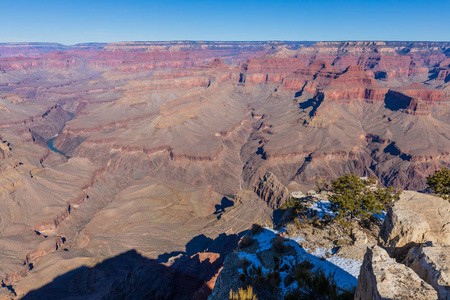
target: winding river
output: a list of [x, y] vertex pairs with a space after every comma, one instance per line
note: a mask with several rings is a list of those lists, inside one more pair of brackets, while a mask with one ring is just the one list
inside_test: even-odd
[[68, 113], [70, 116], [69, 120], [67, 120], [55, 136], [49, 139], [47, 142], [48, 147], [53, 151], [60, 154], [64, 156], [68, 159], [70, 158], [70, 156], [59, 150], [54, 147], [53, 143], [54, 141], [58, 136], [66, 125], [67, 122], [73, 119], [74, 115], [73, 113], [69, 112]]

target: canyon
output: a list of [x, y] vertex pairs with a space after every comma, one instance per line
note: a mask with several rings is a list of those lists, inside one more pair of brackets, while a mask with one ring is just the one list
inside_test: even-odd
[[[450, 42], [204, 42], [176, 41], [171, 42], [150, 42], [90, 43], [71, 46], [41, 43], [0, 44], [0, 281], [0, 299], [39, 299], [50, 293], [64, 297], [118, 299], [125, 294], [135, 297], [205, 299], [210, 293], [226, 255], [232, 251], [252, 223], [270, 224], [275, 220], [275, 212], [293, 191], [308, 191], [320, 177], [330, 180], [349, 173], [376, 177], [380, 185], [405, 190], [426, 191], [426, 176], [450, 164]], [[159, 290], [158, 284], [172, 282]]]

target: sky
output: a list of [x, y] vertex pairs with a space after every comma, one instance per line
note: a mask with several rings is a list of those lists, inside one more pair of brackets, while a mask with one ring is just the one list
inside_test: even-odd
[[338, 41], [347, 40], [450, 41], [450, 0], [407, 1], [391, 0], [366, 1], [356, 0], [274, 1], [236, 0], [185, 1], [177, 0], [155, 1], [132, 0], [124, 1], [112, 0], [108, 1], [98, 0], [0, 0], [0, 42], [56, 42], [68, 45], [84, 42], [154, 41], [190, 40], [217, 41], [263, 41], [270, 40], [293, 41]]

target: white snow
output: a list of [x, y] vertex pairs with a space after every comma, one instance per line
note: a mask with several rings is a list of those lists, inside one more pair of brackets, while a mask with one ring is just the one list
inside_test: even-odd
[[239, 258], [242, 259], [246, 259], [250, 262], [250, 266], [253, 265], [256, 267], [262, 266], [259, 259], [258, 259], [256, 254], [252, 254], [244, 252], [239, 252], [238, 255]]
[[351, 259], [339, 257], [340, 256], [333, 256], [329, 258], [327, 258], [327, 261], [331, 263], [345, 271], [357, 279], [358, 276], [360, 272], [361, 264], [362, 266], [362, 261], [358, 260]]
[[[247, 259], [250, 263], [250, 264], [247, 269], [249, 270], [253, 266], [256, 268], [261, 267], [261, 268], [263, 274], [267, 274], [270, 270], [262, 266], [262, 265], [256, 254], [252, 254], [244, 252], [240, 252], [239, 251], [238, 256], [240, 259]], [[239, 268], [238, 271], [241, 274], [243, 274], [243, 268]]]
[[[332, 250], [328, 248], [316, 248], [310, 253], [299, 245], [299, 242], [305, 241], [304, 237], [296, 236], [286, 239], [285, 244], [289, 244], [296, 250], [296, 254], [283, 256], [280, 262], [280, 269], [284, 269], [283, 266], [288, 265], [289, 269], [280, 272], [281, 281], [280, 288], [284, 295], [297, 287], [297, 283], [295, 282], [288, 286], [284, 286], [284, 278], [290, 273], [290, 269], [297, 263], [299, 263], [305, 260], [309, 260], [314, 266], [313, 270], [320, 268], [327, 274], [332, 274], [338, 286], [343, 289], [350, 289], [357, 286], [357, 280], [362, 262], [358, 260], [344, 258], [337, 256], [332, 256], [323, 260], [327, 252], [331, 254]], [[258, 241], [259, 245], [257, 252], [263, 251], [271, 248], [273, 240], [280, 231], [273, 230], [265, 227], [262, 233], [254, 237]], [[246, 258], [250, 263], [256, 267], [262, 266], [258, 258], [257, 254], [250, 254], [243, 251], [238, 253], [239, 258]], [[263, 272], [266, 273], [270, 270], [262, 267]], [[240, 268], [238, 272], [242, 273], [244, 269]]]
[[295, 247], [297, 254], [297, 263], [307, 259], [315, 266], [313, 269], [322, 268], [326, 274], [335, 274], [333, 275], [339, 288], [350, 289], [357, 286], [357, 280], [362, 262], [362, 261], [344, 258], [337, 256], [332, 256], [323, 261], [323, 258], [327, 252], [332, 253], [332, 250], [327, 248], [317, 248], [311, 253], [309, 253], [303, 248], [293, 239], [289, 239], [290, 245]]
[[285, 295], [292, 291], [296, 289], [298, 285], [296, 281], [287, 286], [285, 286], [285, 279], [290, 273], [292, 268], [295, 264], [297, 260], [296, 256], [291, 255], [287, 255], [283, 257], [280, 263], [280, 269], [285, 269], [286, 265], [290, 268], [284, 271], [280, 271], [280, 280], [281, 278], [280, 288], [282, 291], [283, 295]]
[[255, 237], [259, 244], [259, 247], [257, 251], [258, 252], [270, 249], [272, 246], [272, 241], [276, 236], [278, 232], [278, 231], [266, 227], [260, 234]]
[[[322, 220], [327, 213], [330, 217], [336, 217], [337, 213], [332, 211], [331, 208], [331, 202], [328, 200], [321, 200], [314, 202], [310, 208], [310, 210], [314, 210], [317, 214], [317, 216]], [[381, 221], [385, 221], [384, 220], [386, 216], [386, 211], [381, 211], [380, 214], [374, 214], [372, 215]]]
[[381, 211], [381, 213], [379, 214], [374, 214], [372, 215], [378, 219], [383, 222], [386, 216], [386, 211]]
[[312, 255], [316, 257], [321, 258], [325, 256], [327, 252], [331, 253], [331, 250], [329, 248], [325, 248], [317, 247], [314, 251], [310, 253]]
[[300, 236], [295, 236], [288, 238], [298, 243], [303, 242], [301, 241], [306, 241], [305, 238], [304, 238]]
[[318, 217], [322, 219], [327, 214], [331, 216], [331, 217], [335, 217], [337, 215], [331, 209], [331, 205], [330, 201], [326, 200], [319, 200], [321, 201], [314, 202], [310, 208], [310, 210], [313, 210], [317, 212]]

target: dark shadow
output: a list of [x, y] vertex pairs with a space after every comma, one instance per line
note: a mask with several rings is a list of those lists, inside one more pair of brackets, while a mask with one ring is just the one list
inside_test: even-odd
[[395, 259], [398, 263], [402, 263], [405, 260], [408, 253], [411, 248], [416, 247], [420, 247], [421, 243], [410, 242], [401, 247], [387, 247], [386, 249], [389, 254], [391, 258]]
[[408, 161], [412, 160], [411, 159], [411, 155], [408, 155], [402, 152], [401, 151], [396, 145], [395, 142], [391, 142], [383, 151], [388, 154], [395, 156], [397, 156], [403, 160]]
[[450, 48], [448, 48], [448, 49], [444, 51], [445, 55], [448, 57], [450, 57]]
[[401, 152], [400, 151], [397, 147], [396, 148], [395, 142], [391, 142], [384, 150], [384, 153], [386, 153], [390, 154], [394, 156], [399, 156]]
[[295, 94], [295, 98], [299, 97], [303, 94], [303, 90], [299, 91], [298, 90]]
[[282, 219], [283, 215], [285, 211], [286, 210], [279, 209], [277, 209], [273, 211], [273, 221], [274, 227], [277, 227]]
[[205, 236], [206, 235], [202, 234], [195, 237], [189, 241], [186, 245], [186, 250], [184, 254], [184, 255], [189, 256], [199, 252], [208, 251], [209, 246], [214, 242], [214, 240]]
[[240, 83], [245, 83], [245, 76], [242, 72], [240, 75], [239, 82]]
[[315, 99], [313, 98], [308, 99], [307, 101], [299, 103], [299, 107], [302, 109], [306, 109], [313, 106], [315, 102]]
[[399, 53], [401, 55], [405, 55], [409, 53], [411, 50], [410, 48], [406, 47], [401, 50], [396, 52]]
[[319, 106], [320, 106], [324, 99], [324, 97], [323, 93], [320, 93], [318, 94], [312, 98], [307, 100], [307, 101], [299, 103], [299, 107], [304, 110], [311, 108], [311, 110], [309, 113], [309, 117], [313, 117], [315, 114]]
[[215, 205], [215, 207], [216, 211], [212, 214], [221, 214], [225, 212], [226, 208], [231, 207], [234, 205], [234, 202], [230, 200], [226, 197], [223, 197], [219, 206], [219, 204]]
[[428, 78], [428, 80], [433, 80], [437, 78], [439, 74], [439, 70], [433, 69], [435, 70], [432, 70], [428, 73], [430, 74]]
[[255, 154], [258, 155], [262, 156], [261, 157], [261, 159], [266, 160], [267, 158], [265, 151], [264, 152], [263, 146], [262, 146], [258, 147], [258, 148]]
[[[52, 282], [36, 290], [30, 292], [22, 298], [26, 300], [37, 299], [206, 299], [212, 291], [206, 284], [217, 272], [223, 264], [225, 256], [236, 248], [240, 238], [245, 232], [229, 235], [223, 234], [219, 235], [215, 240], [202, 235], [197, 236], [187, 243], [185, 252], [174, 252], [161, 255], [156, 259], [151, 259], [144, 257], [134, 250], [130, 250], [117, 256], [107, 259], [93, 267], [84, 266], [68, 272], [55, 278]], [[165, 264], [172, 258], [172, 265]]]
[[390, 110], [393, 111], [397, 111], [401, 109], [406, 109], [410, 105], [411, 99], [410, 97], [394, 91], [390, 91], [386, 94], [385, 99], [385, 107]]
[[376, 71], [378, 72], [374, 72], [375, 78], [376, 79], [380, 80], [381, 79], [387, 79], [387, 72], [383, 71]]
[[11, 294], [12, 292], [14, 296], [18, 296], [17, 295], [15, 292], [14, 287], [13, 289], [12, 285], [7, 285], [2, 282], [1, 287], [7, 288], [7, 290], [11, 292]]

